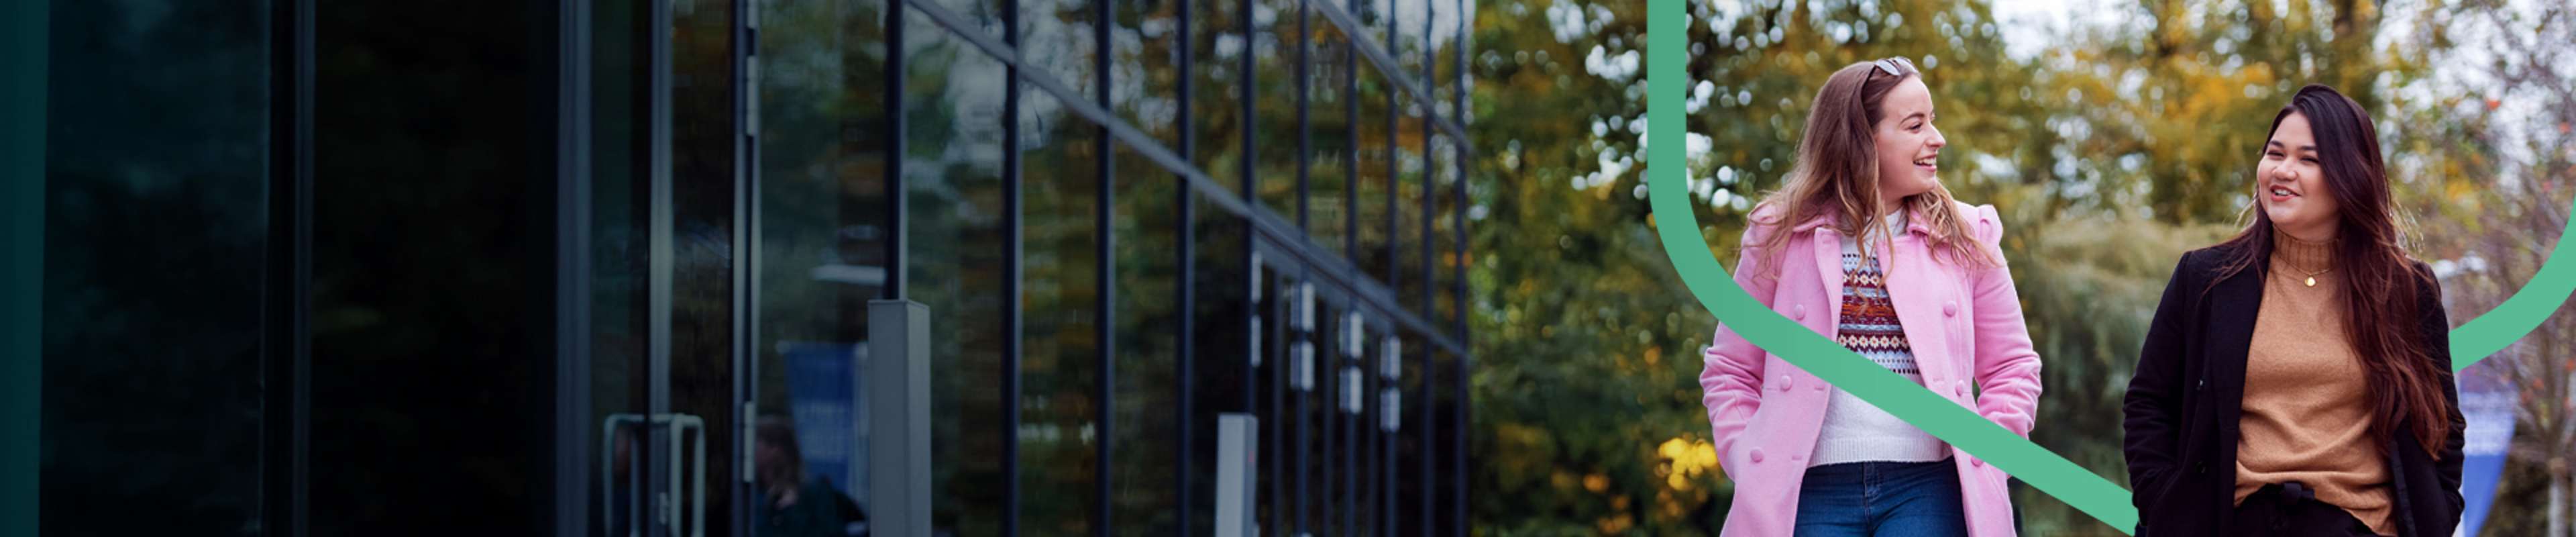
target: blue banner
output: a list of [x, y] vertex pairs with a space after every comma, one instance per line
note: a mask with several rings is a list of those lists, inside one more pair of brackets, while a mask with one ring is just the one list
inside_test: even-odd
[[796, 429], [797, 445], [808, 474], [823, 476], [832, 487], [858, 501], [865, 502], [867, 481], [866, 464], [866, 406], [857, 389], [862, 380], [865, 344], [787, 342], [779, 344], [787, 364], [786, 393], [790, 416]]
[[2477, 535], [2498, 491], [2514, 428], [2518, 393], [2509, 383], [2488, 372], [2494, 361], [2465, 369], [2458, 375], [2461, 408], [2466, 420], [2462, 493], [2465, 504], [2459, 535]]

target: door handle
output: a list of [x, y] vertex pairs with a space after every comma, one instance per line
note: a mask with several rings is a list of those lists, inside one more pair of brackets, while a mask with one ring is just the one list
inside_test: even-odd
[[[639, 440], [657, 426], [668, 431], [669, 481], [666, 489], [652, 492], [657, 521], [676, 535], [685, 518], [690, 528], [687, 537], [704, 537], [705, 507], [705, 465], [707, 436], [703, 420], [695, 415], [668, 413], [664, 414], [614, 414], [604, 419], [601, 465], [601, 489], [605, 495], [614, 492], [613, 471], [617, 430], [624, 426], [643, 425], [647, 432], [638, 435]], [[634, 524], [642, 510], [641, 499], [645, 490], [638, 490], [629, 499], [630, 537], [644, 536], [642, 524]], [[690, 484], [685, 508], [672, 508], [669, 500], [684, 487], [684, 482]], [[684, 477], [682, 463], [678, 455], [684, 452], [692, 454], [692, 472]], [[602, 529], [613, 528], [610, 510], [602, 509]], [[648, 486], [640, 472], [632, 472], [630, 481], [640, 488]], [[642, 469], [644, 462], [630, 460], [629, 471]], [[699, 432], [691, 441], [687, 433], [692, 430]]]

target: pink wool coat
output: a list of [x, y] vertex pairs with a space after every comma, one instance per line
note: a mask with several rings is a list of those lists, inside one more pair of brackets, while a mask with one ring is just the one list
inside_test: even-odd
[[[2040, 392], [2040, 361], [2029, 338], [2011, 274], [2006, 267], [1969, 268], [1936, 256], [1924, 218], [1910, 218], [1909, 228], [1880, 250], [1887, 287], [1927, 389], [2027, 438]], [[1752, 344], [1722, 324], [1705, 354], [1701, 382], [1719, 463], [1735, 484], [1732, 507], [1722, 531], [1727, 536], [1791, 535], [1808, 455], [1813, 452], [1830, 395], [1828, 384]], [[1759, 301], [1815, 332], [1831, 336], [1839, 322], [1843, 276], [1839, 235], [1830, 216], [1804, 222], [1785, 230], [1759, 225], [1747, 230], [1734, 280]], [[2001, 537], [2015, 535], [2006, 474], [1952, 447], [1970, 536]], [[2001, 225], [1992, 206], [1958, 205], [1973, 238], [2000, 262]], [[1769, 232], [1791, 232], [1775, 266], [1767, 266], [1750, 252]]]

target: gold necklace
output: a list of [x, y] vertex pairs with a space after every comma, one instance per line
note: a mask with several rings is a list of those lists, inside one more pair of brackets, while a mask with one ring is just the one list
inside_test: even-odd
[[[2314, 287], [2317, 283], [2316, 276], [2324, 274], [2331, 271], [2331, 266], [2326, 269], [2310, 273], [2307, 273], [2303, 282], [2306, 287]], [[2296, 270], [2300, 270], [2305, 273], [2305, 270], [2292, 267]]]

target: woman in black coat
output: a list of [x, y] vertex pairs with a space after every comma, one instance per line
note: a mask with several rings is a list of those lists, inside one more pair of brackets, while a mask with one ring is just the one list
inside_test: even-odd
[[2153, 319], [2124, 403], [2125, 454], [2140, 518], [2137, 535], [2346, 535], [2449, 536], [2459, 522], [2462, 428], [2438, 283], [2431, 271], [2400, 249], [2375, 129], [2359, 105], [2324, 86], [2310, 85], [2279, 111], [2255, 174], [2257, 205], [2252, 226], [2220, 245], [2187, 253], [2179, 262]]

